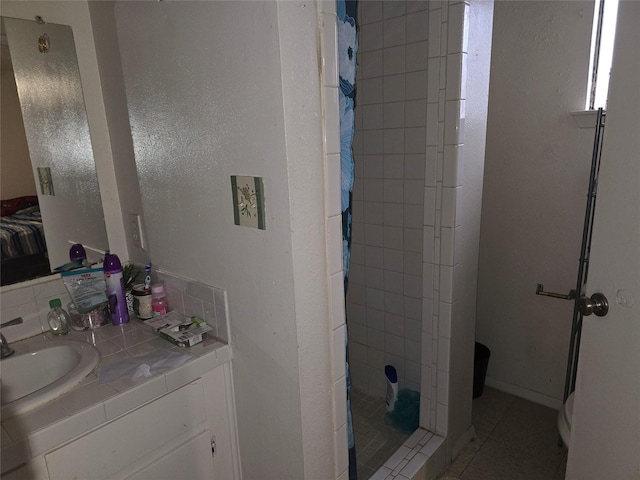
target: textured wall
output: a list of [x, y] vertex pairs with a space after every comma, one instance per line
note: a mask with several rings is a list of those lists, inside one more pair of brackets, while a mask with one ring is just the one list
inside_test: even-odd
[[8, 48], [2, 47], [2, 84], [0, 88], [2, 109], [1, 122], [2, 131], [0, 135], [1, 143], [0, 159], [2, 163], [0, 167], [1, 178], [0, 192], [3, 200], [25, 195], [36, 195], [36, 189], [23, 123], [10, 57]]
[[535, 295], [536, 283], [543, 283], [546, 290], [566, 293], [575, 288], [593, 139], [593, 129], [579, 129], [568, 113], [584, 109], [585, 103], [593, 2], [556, 1], [550, 2], [496, 2], [494, 26], [479, 269], [477, 339], [492, 350], [488, 378], [495, 386], [556, 407], [562, 397], [573, 306], [571, 302]]
[[[116, 4], [116, 19], [135, 154], [152, 261], [162, 269], [228, 290], [234, 377], [243, 478], [303, 478], [305, 474], [323, 479], [333, 464], [331, 429], [326, 427], [330, 415], [327, 286], [322, 135], [317, 35], [300, 35], [318, 28], [316, 9], [302, 3], [248, 2], [124, 2]], [[264, 178], [266, 230], [234, 226], [230, 175], [252, 175]], [[303, 418], [303, 402], [310, 413]], [[301, 382], [300, 375], [315, 382]], [[318, 437], [312, 437], [314, 424]]]

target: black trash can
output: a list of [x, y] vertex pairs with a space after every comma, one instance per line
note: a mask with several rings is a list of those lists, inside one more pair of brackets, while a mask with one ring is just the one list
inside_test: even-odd
[[473, 399], [477, 398], [481, 396], [483, 392], [489, 360], [491, 353], [490, 349], [481, 343], [475, 342], [474, 361], [473, 393]]

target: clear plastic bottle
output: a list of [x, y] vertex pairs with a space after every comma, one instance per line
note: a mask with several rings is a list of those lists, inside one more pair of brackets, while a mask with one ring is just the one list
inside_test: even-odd
[[153, 315], [157, 316], [166, 314], [168, 310], [168, 307], [165, 295], [164, 288], [162, 284], [156, 284], [151, 286], [152, 299], [151, 308], [152, 306]]
[[70, 316], [62, 307], [61, 299], [52, 299], [49, 303], [51, 310], [48, 314], [48, 321], [52, 334], [57, 335], [65, 335], [69, 333]]

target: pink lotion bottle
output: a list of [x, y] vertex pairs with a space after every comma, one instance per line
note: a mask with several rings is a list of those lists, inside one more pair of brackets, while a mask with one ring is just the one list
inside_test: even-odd
[[152, 300], [152, 307], [153, 315], [157, 316], [166, 314], [168, 310], [168, 306], [164, 290], [164, 286], [161, 284], [156, 284], [151, 286]]

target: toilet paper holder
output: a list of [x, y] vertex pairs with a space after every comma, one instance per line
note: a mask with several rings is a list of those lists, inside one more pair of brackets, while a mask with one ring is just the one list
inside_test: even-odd
[[570, 290], [568, 294], [563, 294], [551, 292], [544, 291], [544, 286], [538, 282], [536, 290], [536, 295], [547, 296], [567, 300], [571, 300], [575, 299], [576, 295], [576, 290]]

